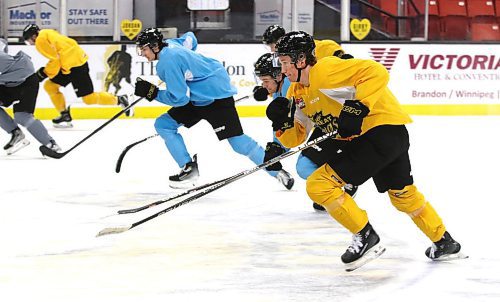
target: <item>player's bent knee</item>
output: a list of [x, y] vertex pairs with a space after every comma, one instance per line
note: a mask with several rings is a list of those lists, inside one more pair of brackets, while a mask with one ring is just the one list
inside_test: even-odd
[[155, 128], [158, 133], [162, 132], [163, 133], [177, 133], [177, 129], [181, 126], [170, 116], [171, 115], [165, 114], [156, 119], [154, 126]]
[[343, 196], [344, 192], [342, 188], [344, 183], [343, 182], [339, 182], [331, 177], [333, 170], [327, 165], [323, 165], [316, 170], [307, 178], [306, 183], [306, 190], [309, 197], [316, 203], [333, 208], [339, 207], [343, 204], [344, 200]]
[[391, 189], [388, 192], [391, 202], [396, 209], [400, 211], [408, 214], [413, 217], [418, 215], [424, 208], [426, 203], [424, 196], [420, 193], [414, 185], [409, 185], [400, 190], [395, 190]]
[[49, 80], [44, 82], [44, 88], [47, 93], [47, 94], [52, 95], [59, 93], [59, 89], [61, 86]]
[[93, 93], [86, 95], [82, 97], [83, 102], [88, 105], [99, 104], [99, 96], [100, 95]]
[[33, 116], [33, 114], [25, 112], [16, 112], [14, 115], [14, 120], [16, 123], [21, 125], [27, 128], [31, 126], [35, 120]]

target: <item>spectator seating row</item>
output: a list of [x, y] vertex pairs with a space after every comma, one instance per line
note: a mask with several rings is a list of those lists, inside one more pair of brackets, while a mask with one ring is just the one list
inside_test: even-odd
[[[500, 41], [500, 0], [428, 0], [429, 3], [428, 9], [429, 13], [428, 24], [428, 38], [431, 40], [463, 40], [484, 41]], [[395, 18], [371, 9], [371, 17], [377, 18], [381, 18], [382, 29], [387, 32], [397, 36], [399, 31], [401, 37], [401, 31], [407, 37], [416, 35], [423, 36], [425, 14], [425, 3], [427, 0], [368, 0], [371, 4], [392, 15], [401, 17]], [[400, 11], [398, 14], [398, 1], [402, 4], [399, 9]], [[396, 25], [404, 26], [403, 30]]]

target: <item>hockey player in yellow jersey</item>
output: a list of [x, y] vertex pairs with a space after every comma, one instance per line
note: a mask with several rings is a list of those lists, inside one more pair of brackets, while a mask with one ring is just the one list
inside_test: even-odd
[[297, 106], [316, 126], [326, 132], [338, 131], [337, 138], [349, 141], [334, 156], [310, 175], [306, 183], [306, 189], [311, 200], [324, 206], [330, 215], [353, 234], [353, 241], [341, 258], [350, 271], [381, 255], [386, 249], [380, 245], [380, 238], [369, 222], [367, 214], [342, 188], [346, 183], [360, 185], [372, 177], [379, 193], [387, 192], [391, 202], [396, 209], [407, 214], [424, 234], [433, 242], [425, 252], [426, 256], [433, 260], [443, 260], [463, 257], [460, 253], [460, 244], [451, 237], [438, 214], [413, 183], [408, 152], [409, 138], [405, 125], [411, 121], [387, 86], [389, 79], [388, 71], [376, 61], [356, 59], [344, 60], [332, 56], [317, 60], [314, 55], [314, 39], [305, 32], [290, 32], [277, 41], [276, 50], [283, 72], [293, 83], [288, 90], [287, 98], [277, 98], [270, 103], [266, 112], [281, 143], [286, 147], [295, 147], [307, 139], [309, 128], [304, 121], [294, 119]]
[[[318, 59], [328, 56], [336, 56], [341, 58], [346, 59], [352, 58], [352, 56], [348, 54], [347, 55], [339, 44], [332, 40], [324, 39], [326, 40], [314, 40], [315, 46], [315, 57]], [[276, 25], [272, 25], [267, 28], [263, 34], [262, 38], [262, 42], [270, 48], [271, 52], [276, 52], [276, 43], [280, 38], [286, 34], [285, 30], [282, 26]]]
[[[23, 38], [27, 44], [36, 46], [37, 51], [49, 60], [45, 67], [41, 67], [36, 73], [40, 82], [47, 78], [44, 87], [56, 109], [60, 112], [61, 116], [53, 120], [54, 126], [59, 127], [72, 127], [71, 123], [72, 119], [63, 94], [59, 90], [61, 86], [65, 87], [71, 82], [77, 96], [82, 98], [84, 103], [90, 105], [94, 104], [105, 105], [119, 105], [126, 108], [129, 104], [126, 95], [118, 97], [107, 92], [94, 92], [92, 81], [89, 74], [88, 60], [88, 56], [75, 40], [63, 35], [52, 29], [41, 29], [35, 24], [31, 24], [26, 26], [23, 32]], [[131, 115], [129, 110], [126, 114]]]

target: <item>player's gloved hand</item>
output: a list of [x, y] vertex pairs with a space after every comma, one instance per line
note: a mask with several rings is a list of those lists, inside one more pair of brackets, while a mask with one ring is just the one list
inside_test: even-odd
[[[264, 162], [266, 162], [286, 152], [285, 151], [285, 150], [279, 143], [275, 142], [268, 142], [266, 146], [265, 151]], [[265, 168], [265, 169], [269, 171], [278, 171], [282, 170], [282, 166], [280, 162], [277, 162]]]
[[294, 127], [294, 116], [296, 108], [295, 102], [284, 97], [277, 97], [269, 104], [266, 110], [266, 114], [268, 118], [272, 121], [272, 127], [275, 132], [279, 130], [284, 131], [293, 127]]
[[267, 89], [261, 86], [255, 86], [253, 89], [253, 96], [256, 101], [266, 101], [268, 97], [269, 93]]
[[141, 97], [145, 97], [148, 101], [151, 101], [157, 97], [158, 91], [159, 90], [157, 86], [147, 81], [140, 79], [142, 78], [137, 78], [137, 80], [135, 84], [135, 90], [134, 94]]
[[363, 121], [364, 117], [368, 116], [369, 109], [363, 104], [358, 100], [346, 100], [343, 106], [338, 119], [338, 133], [341, 137], [345, 138], [350, 137], [354, 135], [359, 135], [361, 132], [361, 128]]
[[44, 67], [40, 67], [36, 73], [36, 75], [39, 81], [41, 82], [46, 78], [48, 77], [44, 71]]
[[333, 56], [340, 57], [338, 58], [345, 59], [350, 59], [355, 58], [351, 55], [346, 53], [342, 50], [338, 50], [334, 52]]

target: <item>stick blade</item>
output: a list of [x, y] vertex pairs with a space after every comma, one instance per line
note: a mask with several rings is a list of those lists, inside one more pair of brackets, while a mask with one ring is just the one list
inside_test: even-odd
[[105, 236], [103, 235], [117, 234], [122, 233], [132, 228], [129, 226], [125, 227], [113, 227], [105, 228], [99, 232], [96, 236], [96, 237]]
[[40, 152], [45, 156], [52, 158], [59, 159], [66, 155], [66, 153], [65, 152], [61, 153], [59, 153], [43, 145], [42, 144], [39, 148]]
[[120, 155], [116, 163], [115, 171], [116, 173], [120, 173], [121, 169], [122, 162], [124, 158], [125, 154], [128, 150], [129, 149], [125, 149]]

